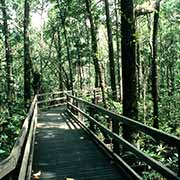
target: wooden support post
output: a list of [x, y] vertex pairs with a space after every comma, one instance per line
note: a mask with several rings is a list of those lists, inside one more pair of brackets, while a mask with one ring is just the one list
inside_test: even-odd
[[[112, 132], [117, 134], [118, 136], [119, 134], [119, 123], [116, 119], [112, 119]], [[115, 153], [119, 155], [120, 151], [119, 146], [119, 142], [114, 139], [112, 140], [113, 146], [113, 150]]]
[[[83, 116], [78, 110], [78, 119], [83, 122]], [[83, 111], [82, 105], [78, 100], [77, 104], [78, 102], [78, 108]]]
[[66, 95], [66, 101], [68, 104], [69, 101], [69, 97], [67, 93]]
[[[95, 126], [93, 122], [91, 120], [89, 126], [89, 127], [91, 131], [95, 132]], [[89, 107], [89, 115], [94, 118], [94, 116], [95, 112], [93, 108]]]
[[[97, 104], [98, 103], [98, 99], [96, 97], [96, 90], [94, 90], [93, 93], [92, 103], [95, 104]], [[94, 118], [95, 111], [94, 108], [89, 107], [89, 112], [90, 116]], [[95, 126], [93, 122], [91, 120], [90, 123], [90, 130], [94, 132], [95, 132]]]
[[178, 174], [180, 177], [180, 147], [177, 147], [178, 153]]
[[70, 99], [67, 93], [66, 96], [67, 109], [71, 110], [69, 104], [68, 106], [68, 102], [70, 102]]

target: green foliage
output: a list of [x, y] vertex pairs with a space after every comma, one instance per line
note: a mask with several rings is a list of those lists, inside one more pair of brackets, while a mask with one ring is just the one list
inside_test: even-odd
[[[73, 72], [73, 80], [74, 86], [80, 96], [89, 102], [93, 101], [91, 97], [84, 94], [84, 89], [93, 89], [95, 78], [94, 67], [92, 59], [90, 26], [88, 19], [84, 0], [61, 1], [59, 6], [56, 0], [39, 0], [31, 2], [30, 43], [30, 48], [33, 70], [41, 74], [41, 92], [47, 92], [59, 90], [59, 76], [60, 70], [59, 65], [62, 64], [62, 75], [63, 89], [68, 89], [68, 85], [70, 77], [69, 70], [69, 65], [67, 59], [67, 51], [65, 38], [62, 21], [63, 19], [66, 30], [69, 46]], [[161, 4], [160, 19], [158, 35], [158, 50], [157, 54], [158, 62], [159, 113], [160, 129], [164, 131], [180, 137], [180, 111], [179, 91], [180, 87], [180, 75], [179, 71], [180, 67], [180, 50], [179, 17], [180, 3], [176, 0], [165, 1]], [[6, 77], [6, 69], [7, 67], [5, 58], [4, 37], [2, 33], [4, 23], [0, 23], [0, 121], [0, 159], [8, 156], [20, 131], [25, 114], [23, 110], [23, 80], [24, 76], [23, 67], [23, 41], [24, 1], [19, 0], [11, 1], [6, 1], [7, 5], [9, 33], [13, 59], [12, 68], [13, 74], [11, 78], [13, 90], [13, 94], [11, 106], [12, 108], [12, 116], [9, 114], [6, 93], [7, 86]], [[151, 15], [138, 17], [135, 36], [139, 44], [140, 62], [137, 63], [137, 70], [139, 67], [139, 89], [140, 89], [138, 102], [139, 116], [139, 121], [152, 127], [153, 117], [151, 90], [151, 73], [150, 48], [149, 43], [151, 34], [150, 33]], [[108, 57], [108, 49], [105, 21], [104, 1], [92, 1], [91, 10], [95, 23], [98, 40], [98, 51], [97, 55], [103, 70], [102, 74], [105, 80], [105, 87], [110, 85]], [[152, 157], [173, 169], [177, 169], [177, 152], [163, 144], [155, 145], [155, 141], [151, 138], [140, 135], [137, 135], [136, 140], [137, 147]], [[111, 96], [111, 92], [106, 92], [107, 105], [109, 110], [122, 114], [122, 103], [113, 101]], [[120, 26], [117, 30], [115, 24], [115, 6], [114, 1], [110, 1], [114, 45], [116, 46], [116, 30], [120, 31]], [[161, 177], [149, 169], [149, 173], [144, 173], [144, 179], [156, 179]], [[106, 118], [101, 114], [96, 113], [95, 117], [107, 127]], [[60, 33], [61, 43], [61, 52], [57, 49], [58, 39], [57, 33]], [[37, 19], [39, 26], [35, 27], [33, 23], [33, 14]], [[82, 78], [83, 90], [80, 89], [80, 71]], [[144, 0], [136, 0], [135, 5], [144, 3]], [[117, 4], [119, 17], [121, 14], [119, 5]], [[0, 18], [2, 21], [2, 14], [0, 10]], [[102, 101], [98, 105], [104, 106]], [[58, 51], [62, 57], [58, 57]], [[44, 18], [44, 22], [39, 20]], [[167, 158], [165, 154], [169, 154]], [[59, 16], [62, 15], [62, 20]]]
[[14, 106], [14, 114], [12, 114], [12, 117], [9, 117], [9, 113], [7, 109], [1, 109], [0, 120], [0, 159], [7, 157], [11, 151], [16, 139], [18, 136], [20, 132], [20, 129], [22, 125], [23, 120], [25, 116], [25, 112], [22, 111], [22, 108], [18, 105], [17, 104], [15, 108]]

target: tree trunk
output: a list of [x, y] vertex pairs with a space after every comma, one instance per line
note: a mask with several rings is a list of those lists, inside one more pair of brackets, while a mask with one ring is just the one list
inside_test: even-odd
[[70, 85], [69, 90], [72, 90], [72, 94], [73, 92], [73, 79], [72, 68], [72, 64], [70, 54], [70, 48], [69, 50], [70, 45], [67, 35], [67, 33], [65, 21], [65, 17], [62, 16], [61, 8], [60, 8], [61, 6], [59, 0], [57, 0], [59, 10], [60, 20], [61, 18], [61, 23], [63, 28], [64, 34], [65, 43], [67, 55], [67, 58], [69, 67]]
[[57, 56], [58, 60], [57, 58], [59, 67], [58, 75], [59, 73], [59, 90], [62, 91], [63, 91], [63, 87], [62, 72], [62, 65], [61, 58], [62, 60], [61, 53], [61, 39], [59, 27], [58, 28], [57, 33], [58, 37], [57, 50]]
[[7, 19], [6, 4], [5, 0], [1, 0], [3, 21], [3, 28], [4, 40], [5, 50], [6, 66], [6, 92], [7, 104], [8, 110], [11, 116], [11, 111], [12, 95], [12, 79], [11, 81], [12, 77], [12, 57], [10, 44], [9, 37], [9, 33]]
[[117, 80], [119, 95], [119, 99], [121, 102], [122, 98], [122, 75], [121, 71], [122, 72], [120, 60], [120, 36], [119, 32], [120, 30], [119, 26], [120, 28], [119, 23], [119, 15], [117, 0], [115, 0], [115, 8], [116, 24], [116, 53], [117, 69]]
[[81, 63], [81, 59], [80, 50], [79, 43], [80, 42], [76, 41], [76, 45], [77, 57], [78, 71], [78, 75], [79, 87], [81, 91], [83, 88], [83, 81], [82, 76], [81, 65], [82, 67]]
[[40, 67], [41, 81], [43, 81], [43, 72], [44, 74], [43, 69], [44, 69], [43, 66], [43, 53], [42, 49], [44, 49], [44, 23], [43, 16], [45, 7], [45, 3], [44, 0], [41, 0], [40, 4], [41, 2], [40, 17], [41, 17], [40, 22], [40, 28], [41, 26], [40, 35], [40, 49], [41, 47], [40, 51], [39, 55], [40, 53]]
[[110, 73], [111, 86], [112, 92], [112, 98], [113, 100], [117, 100], [117, 92], [116, 85], [115, 70], [114, 53], [113, 43], [112, 30], [112, 25], [110, 17], [109, 7], [109, 3], [108, 0], [104, 0], [105, 4], [106, 18], [107, 33], [108, 37], [108, 41], [109, 57]]
[[29, 1], [27, 0], [25, 0], [24, 7], [24, 100], [25, 108], [28, 108], [30, 104], [31, 96], [31, 85], [30, 87], [31, 81], [31, 68], [29, 46], [29, 14], [30, 8]]
[[156, 11], [154, 13], [152, 28], [152, 38], [150, 43], [151, 45], [151, 50], [152, 68], [152, 91], [153, 109], [153, 127], [155, 128], [159, 128], [158, 115], [158, 93], [157, 76], [157, 41], [158, 23], [159, 17], [160, 1], [157, 1], [156, 7]]
[[102, 72], [98, 61], [99, 61], [97, 55], [98, 51], [97, 53], [97, 40], [95, 28], [92, 15], [90, 8], [90, 2], [89, 0], [85, 0], [86, 4], [87, 14], [88, 12], [88, 17], [90, 24], [91, 34], [91, 38], [92, 52], [93, 60], [95, 68], [95, 77], [96, 75], [95, 82], [95, 87], [98, 87], [98, 81], [99, 81], [102, 94], [103, 103], [105, 108], [107, 108], [105, 97], [104, 84], [102, 76]]
[[90, 90], [91, 86], [91, 68], [92, 54], [92, 49], [90, 47], [90, 34], [88, 30], [88, 26], [87, 23], [86, 18], [85, 16], [84, 23], [86, 31], [86, 41], [89, 53], [89, 56], [87, 57], [88, 61], [88, 77], [89, 81], [88, 79], [89, 85], [90, 86], [88, 86]]
[[[134, 38], [135, 30], [134, 20], [133, 5], [133, 0], [121, 0], [121, 33], [122, 37], [121, 41], [122, 57], [122, 69], [123, 89], [123, 115], [133, 119], [137, 120], [138, 116], [137, 105], [137, 97], [136, 76], [136, 65], [135, 44], [135, 36]], [[131, 134], [132, 136], [132, 128], [128, 127], [127, 125], [123, 125], [123, 136], [126, 140], [132, 141]]]
[[138, 88], [137, 92], [137, 96], [140, 101], [141, 98], [141, 75], [140, 71], [141, 67], [140, 56], [140, 47], [139, 42], [137, 39], [136, 46], [136, 54], [137, 68], [137, 90]]
[[92, 54], [93, 59], [95, 70], [95, 87], [99, 87], [99, 64], [97, 56], [97, 42], [95, 26], [94, 24], [92, 15], [90, 6], [91, 6], [90, 0], [85, 0], [86, 4], [87, 14], [88, 19], [89, 19], [91, 31], [91, 38]]

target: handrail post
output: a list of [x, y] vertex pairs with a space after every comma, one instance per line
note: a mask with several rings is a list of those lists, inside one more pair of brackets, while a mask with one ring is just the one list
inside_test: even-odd
[[180, 177], [180, 147], [177, 147], [178, 155], [178, 174]]
[[[119, 134], [119, 123], [116, 119], [112, 119], [112, 132], [117, 134], [118, 136]], [[113, 148], [113, 152], [117, 154], [121, 153], [120, 152], [119, 146], [119, 142], [114, 139], [112, 140]]]
[[69, 106], [68, 103], [70, 98], [69, 97], [68, 93], [65, 93], [66, 97], [67, 107], [69, 110]]
[[[89, 129], [93, 132], [95, 132], [95, 125], [91, 120], [89, 123]], [[89, 108], [89, 115], [94, 118], [94, 114], [95, 114], [94, 110], [90, 107]]]
[[[78, 110], [78, 119], [81, 121], [83, 121], [83, 116]], [[78, 106], [77, 104], [78, 108], [78, 109], [83, 110], [82, 108], [82, 104], [78, 101], [77, 100]]]
[[[98, 100], [96, 96], [96, 90], [93, 90], [93, 94], [92, 103], [94, 104], [98, 104]], [[96, 114], [96, 110], [95, 112], [94, 108], [89, 107], [89, 112], [90, 116], [94, 118], [94, 114]], [[95, 132], [95, 124], [91, 121], [90, 120], [89, 127], [92, 132]]]

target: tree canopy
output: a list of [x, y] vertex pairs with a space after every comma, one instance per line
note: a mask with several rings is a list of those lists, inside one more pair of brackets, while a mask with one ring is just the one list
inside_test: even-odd
[[[51, 0], [1, 0], [0, 3], [0, 157], [8, 156], [15, 139], [18, 135], [24, 118], [34, 95], [40, 93], [63, 90], [72, 90], [74, 94], [82, 94], [86, 90], [91, 91], [95, 88], [100, 88], [102, 99], [101, 105], [111, 110], [116, 111], [136, 120], [180, 137], [180, 114], [179, 110], [180, 106], [179, 96], [180, 82], [180, 40], [179, 26], [180, 22], [179, 14], [180, 8], [180, 3], [175, 0], [162, 1], [160, 0], [120, 0]], [[128, 130], [125, 126], [123, 136], [130, 141], [133, 135], [133, 129]], [[139, 145], [145, 149], [143, 143]]]

